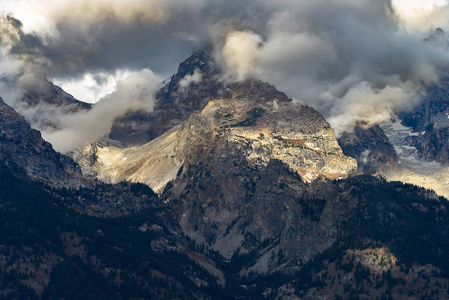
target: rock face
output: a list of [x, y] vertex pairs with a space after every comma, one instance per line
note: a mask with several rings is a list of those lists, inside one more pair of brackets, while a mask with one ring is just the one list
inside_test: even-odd
[[273, 160], [278, 160], [286, 164], [293, 172], [297, 172], [304, 182], [310, 182], [322, 176], [333, 179], [339, 179], [347, 177], [356, 167], [355, 160], [344, 156], [335, 138], [333, 130], [320, 114], [311, 108], [291, 101], [284, 94], [279, 92], [272, 86], [258, 81], [249, 80], [235, 84], [232, 88], [231, 99], [211, 101], [200, 114], [194, 114], [185, 125], [181, 127], [182, 136], [194, 143], [192, 148], [200, 151], [192, 151], [186, 158], [186, 163], [196, 163], [216, 147], [225, 150], [218, 155], [225, 157], [238, 151], [240, 156], [257, 169], [265, 167]]
[[[418, 136], [418, 137], [411, 139], [412, 142], [418, 150], [422, 157], [429, 161], [437, 161], [443, 164], [447, 165], [449, 162], [449, 120], [445, 121], [449, 116], [445, 114], [440, 116], [441, 121], [437, 121], [433, 120], [432, 123], [425, 127], [425, 133]], [[449, 115], [449, 109], [448, 112]]]
[[[166, 199], [177, 213], [183, 232], [201, 246], [217, 252], [225, 258], [230, 259], [235, 256], [253, 255], [242, 275], [249, 272], [268, 273], [283, 268], [279, 260], [279, 255], [285, 255], [285, 264], [298, 259], [305, 261], [331, 246], [337, 238], [336, 228], [342, 217], [354, 203], [320, 198], [320, 192], [313, 195], [307, 191], [307, 186], [297, 177], [288, 171], [288, 167], [278, 161], [274, 161], [261, 170], [256, 171], [243, 161], [235, 160], [224, 166], [228, 169], [218, 169], [221, 164], [209, 157], [210, 163], [189, 167], [166, 193]], [[324, 185], [316, 188], [327, 195], [337, 192], [330, 187]], [[211, 165], [219, 165], [213, 169]]]
[[[248, 260], [247, 269], [243, 271], [242, 275], [250, 272], [267, 273], [282, 269], [294, 260], [306, 261], [318, 253], [328, 248], [337, 240], [337, 227], [343, 216], [355, 204], [348, 200], [340, 201], [339, 197], [331, 199], [321, 197], [339, 194], [331, 186], [317, 183], [312, 189], [305, 185], [299, 176], [289, 172], [286, 165], [278, 161], [272, 161], [265, 167], [255, 171], [245, 160], [238, 160], [238, 151], [229, 162], [222, 158], [208, 156], [206, 161], [188, 167], [165, 193], [164, 198], [175, 211], [184, 234], [191, 238], [195, 243], [212, 251], [216, 251], [226, 259], [247, 255], [253, 258]], [[281, 263], [278, 258], [285, 254], [285, 260]]]
[[71, 95], [67, 93], [59, 87], [55, 85], [49, 81], [44, 81], [41, 86], [30, 89], [25, 92], [21, 100], [31, 106], [36, 106], [40, 104], [52, 105], [60, 107], [63, 107], [65, 111], [70, 112], [74, 112], [78, 111], [82, 109], [90, 109], [92, 105], [88, 103], [83, 102], [76, 99]]
[[[355, 159], [345, 156], [335, 138], [333, 130], [320, 114], [313, 109], [293, 101], [270, 85], [256, 80], [246, 80], [227, 87], [224, 94], [195, 105], [190, 96], [184, 99], [182, 111], [164, 115], [175, 123], [165, 124], [162, 117], [147, 114], [135, 128], [135, 134], [152, 140], [141, 146], [120, 149], [112, 140], [99, 141], [71, 154], [80, 164], [85, 174], [112, 183], [124, 180], [145, 183], [159, 192], [159, 197], [144, 184], [124, 183], [113, 185], [89, 181], [96, 185], [75, 189], [53, 188], [72, 185], [71, 180], [80, 176], [78, 166], [71, 160], [57, 153], [9, 107], [0, 102], [0, 188], [0, 228], [0, 281], [7, 283], [0, 295], [8, 298], [28, 292], [23, 285], [41, 290], [43, 298], [68, 298], [71, 294], [100, 298], [256, 299], [260, 298], [351, 299], [359, 295], [363, 298], [405, 298], [407, 294], [424, 297], [434, 293], [446, 298], [449, 272], [449, 202], [432, 192], [409, 185], [368, 176], [347, 177], [358, 169]], [[348, 143], [356, 155], [383, 142], [379, 151], [391, 153], [384, 135], [378, 128], [357, 133]], [[197, 69], [184, 67], [185, 73], [174, 86], [183, 87], [187, 75], [192, 89], [203, 90], [193, 84], [198, 81]], [[16, 175], [15, 167], [25, 170], [32, 179], [49, 183], [52, 188]], [[151, 121], [159, 136], [153, 140], [147, 132]], [[384, 162], [372, 155], [368, 167]], [[123, 132], [132, 127], [132, 119], [123, 121]], [[66, 287], [86, 286], [87, 294]], [[176, 107], [174, 102], [167, 106], [167, 112]], [[133, 142], [125, 133], [123, 141]], [[201, 59], [186, 66], [201, 64]], [[103, 217], [121, 217], [109, 221]], [[179, 124], [163, 133], [172, 124]]]
[[397, 163], [398, 159], [396, 152], [394, 148], [381, 128], [377, 125], [370, 128], [355, 127], [354, 132], [349, 133], [345, 133], [337, 140], [342, 148], [344, 154], [357, 159], [358, 167], [359, 170], [364, 173], [368, 172], [372, 172], [386, 165]]
[[25, 119], [10, 107], [0, 98], [0, 159], [11, 165], [12, 164], [24, 169], [27, 174], [33, 179], [39, 181], [55, 186], [79, 186], [85, 181], [82, 176], [80, 167], [71, 159], [54, 151], [51, 145], [43, 140], [40, 133], [29, 126]]
[[42, 80], [42, 82], [26, 89], [20, 101], [11, 104], [15, 110], [21, 113], [32, 127], [41, 131], [44, 130], [53, 130], [58, 128], [58, 121], [54, 116], [60, 116], [64, 114], [68, 114], [77, 112], [81, 110], [89, 110], [92, 105], [78, 100], [71, 95], [67, 93], [59, 87], [46, 80]]
[[393, 166], [385, 166], [380, 169], [378, 173], [388, 181], [398, 181], [411, 184], [435, 191], [439, 195], [449, 199], [449, 168], [446, 168], [423, 174], [423, 173], [414, 172], [400, 165]]
[[131, 112], [124, 116], [116, 120], [112, 127], [109, 135], [111, 139], [118, 140], [126, 147], [139, 146], [148, 142], [161, 135], [175, 126], [187, 120], [194, 111], [201, 110], [207, 105], [210, 100], [226, 98], [228, 94], [227, 87], [219, 81], [220, 72], [215, 66], [209, 55], [205, 52], [195, 53], [179, 65], [178, 72], [169, 79], [160, 89], [156, 95], [156, 101], [154, 111], [150, 113], [140, 111], [136, 112]]
[[229, 99], [211, 101], [201, 112], [193, 113], [189, 120], [158, 138], [143, 146], [123, 149], [111, 146], [106, 147], [99, 144], [87, 146], [73, 156], [82, 166], [85, 174], [90, 174], [104, 181], [113, 183], [125, 180], [147, 184], [160, 193], [167, 182], [175, 179], [181, 166], [197, 165], [213, 153], [214, 158], [229, 161], [244, 159], [253, 169], [264, 168], [271, 162], [276, 160], [284, 163], [291, 171], [299, 174], [303, 182], [310, 182], [319, 178], [340, 179], [345, 178], [357, 168], [356, 161], [344, 155], [335, 138], [333, 130], [320, 114], [311, 108], [289, 100], [285, 94], [278, 91], [271, 85], [255, 80], [249, 80], [234, 84]]
[[410, 138], [410, 143], [417, 148], [422, 158], [428, 161], [436, 161], [445, 164], [449, 164], [449, 82], [447, 77], [440, 84], [428, 89], [427, 95], [424, 102], [409, 112], [402, 113], [400, 116], [405, 126], [412, 127], [414, 131], [419, 133], [418, 135]]
[[[335, 193], [325, 185], [309, 190], [307, 183], [320, 178], [340, 179], [346, 177], [357, 168], [355, 159], [344, 156], [329, 125], [320, 114], [311, 108], [291, 101], [271, 85], [259, 81], [250, 80], [233, 84], [230, 99], [211, 101], [202, 112], [195, 113], [178, 130], [179, 147], [183, 163], [176, 179], [166, 187], [162, 197], [174, 210], [184, 233], [197, 243], [219, 253], [227, 259], [241, 255], [253, 255], [257, 256], [245, 272], [271, 273], [279, 267], [278, 256], [287, 255], [286, 263], [296, 259], [308, 260], [317, 253], [329, 247], [336, 239], [336, 227], [343, 212], [349, 210], [350, 203], [321, 199], [319, 189], [328, 194]], [[265, 251], [260, 252], [263, 243]]]
[[140, 147], [124, 148], [119, 148], [105, 141], [101, 141], [86, 145], [84, 148], [75, 151], [69, 154], [80, 164], [84, 174], [90, 178], [96, 178], [104, 182], [111, 183], [117, 183], [123, 181], [139, 182], [148, 185], [155, 191], [160, 193], [168, 182], [175, 179], [180, 168], [183, 162], [183, 155], [177, 150], [181, 141], [178, 140], [178, 132], [175, 128], [158, 138]]

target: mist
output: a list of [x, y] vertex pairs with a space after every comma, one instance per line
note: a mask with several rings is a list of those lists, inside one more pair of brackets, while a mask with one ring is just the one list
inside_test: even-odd
[[51, 143], [56, 150], [65, 153], [69, 151], [82, 146], [86, 142], [97, 140], [109, 132], [115, 118], [125, 114], [128, 110], [141, 110], [152, 111], [154, 106], [154, 95], [159, 85], [161, 78], [156, 75], [151, 70], [145, 69], [131, 76], [125, 80], [119, 82], [117, 90], [94, 105], [92, 109], [72, 114], [59, 114], [57, 124], [63, 129], [50, 132], [42, 132], [43, 138]]
[[[122, 0], [99, 1], [5, 0], [0, 5], [0, 11], [5, 15], [0, 20], [1, 47], [0, 64], [3, 73], [0, 88], [1, 97], [30, 120], [36, 119], [32, 112], [19, 104], [24, 91], [37, 87], [47, 79], [57, 82], [83, 101], [98, 103], [90, 110], [73, 114], [51, 111], [60, 127], [60, 131], [44, 132], [43, 136], [60, 151], [68, 151], [107, 133], [113, 120], [130, 109], [152, 109], [157, 81], [174, 73], [178, 64], [196, 50], [212, 47], [215, 60], [223, 69], [223, 81], [228, 82], [250, 78], [258, 78], [274, 85], [289, 96], [320, 111], [336, 130], [337, 135], [353, 129], [356, 125], [371, 126], [394, 117], [398, 111], [411, 108], [420, 101], [427, 86], [437, 83], [448, 71], [449, 58], [447, 37], [449, 10], [448, 2], [440, 0], [405, 1], [401, 0], [351, 0], [333, 1], [327, 0], [305, 1], [281, 0], [276, 2], [252, 0], [241, 1], [233, 0], [189, 0], [185, 1], [139, 0], [126, 1]], [[201, 73], [197, 72], [181, 81], [184, 89], [191, 84], [201, 84]], [[41, 108], [38, 114], [46, 113]]]

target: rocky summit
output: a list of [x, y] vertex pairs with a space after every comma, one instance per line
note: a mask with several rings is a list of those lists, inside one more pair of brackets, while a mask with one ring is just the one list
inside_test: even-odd
[[139, 146], [144, 144], [161, 135], [175, 126], [180, 124], [188, 119], [193, 112], [201, 110], [207, 105], [210, 100], [226, 98], [229, 92], [227, 86], [220, 80], [221, 72], [208, 52], [192, 53], [192, 55], [179, 65], [178, 72], [163, 82], [161, 87], [156, 94], [156, 100], [154, 111], [150, 113], [142, 111], [131, 111], [116, 120], [113, 125], [109, 134], [110, 139], [119, 141], [124, 147]]
[[262, 169], [275, 160], [285, 164], [291, 171], [299, 174], [303, 182], [310, 182], [319, 178], [343, 179], [356, 170], [357, 166], [355, 159], [345, 156], [335, 138], [334, 131], [319, 113], [312, 108], [293, 101], [270, 85], [256, 80], [233, 83], [229, 98], [210, 101], [202, 111], [193, 113], [187, 121], [141, 147], [121, 148], [101, 142], [87, 145], [72, 155], [81, 166], [84, 173], [92, 175], [103, 181], [114, 183], [124, 180], [145, 183], [160, 193], [168, 182], [175, 179], [180, 169], [212, 159], [222, 161], [245, 160], [253, 169]]

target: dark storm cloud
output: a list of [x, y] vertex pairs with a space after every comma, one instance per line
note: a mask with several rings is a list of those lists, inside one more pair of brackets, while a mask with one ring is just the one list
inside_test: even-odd
[[[263, 42], [284, 35], [296, 36], [302, 33], [323, 43], [323, 47], [332, 46], [338, 56], [333, 69], [327, 67], [320, 77], [345, 75], [355, 62], [368, 77], [377, 70], [366, 71], [365, 65], [369, 68], [376, 66], [385, 74], [393, 73], [407, 77], [411, 68], [404, 56], [416, 55], [413, 42], [406, 36], [400, 36], [400, 25], [390, 1], [345, 0], [339, 1], [320, 0], [312, 1], [299, 1], [283, 0], [274, 2], [250, 0], [244, 1], [231, 0], [163, 1], [130, 1], [116, 0], [88, 1], [84, 0], [66, 1], [52, 8], [52, 1], [40, 1], [42, 6], [47, 5], [45, 16], [54, 26], [56, 32], [22, 35], [22, 42], [11, 51], [20, 54], [25, 52], [39, 54], [52, 63], [47, 66], [52, 76], [72, 76], [95, 70], [113, 70], [124, 67], [134, 69], [148, 67], [159, 73], [170, 74], [179, 62], [193, 51], [213, 42], [217, 48], [225, 44], [227, 33], [239, 31], [251, 31], [260, 36]], [[279, 63], [292, 74], [299, 66], [294, 60], [298, 57], [291, 54]], [[286, 44], [284, 48], [291, 52], [295, 51], [294, 45]], [[312, 59], [309, 65], [323, 58], [318, 55]], [[18, 23], [17, 28], [21, 28], [20, 21], [10, 18], [12, 22]]]
[[[197, 49], [212, 45], [217, 61], [225, 70], [224, 80], [237, 80], [249, 77], [257, 77], [271, 83], [291, 96], [315, 107], [326, 116], [339, 133], [351, 129], [357, 123], [372, 125], [394, 116], [396, 111], [412, 106], [419, 99], [424, 86], [437, 81], [440, 75], [446, 73], [449, 60], [446, 37], [440, 33], [438, 38], [427, 38], [433, 34], [430, 27], [423, 31], [410, 31], [389, 0], [317, 0], [313, 1], [283, 0], [274, 1], [200, 0], [129, 0], [100, 0], [96, 1], [78, 0], [56, 2], [47, 0], [23, 2], [46, 9], [36, 10], [47, 22], [46, 30], [24, 34], [19, 20], [10, 17], [2, 22], [2, 33], [12, 31], [2, 43], [10, 45], [8, 55], [23, 63], [20, 69], [23, 74], [39, 76], [21, 76], [21, 82], [30, 82], [40, 76], [66, 79], [102, 72], [108, 75], [119, 69], [139, 70], [145, 67], [165, 76], [175, 71], [178, 63]], [[441, 11], [447, 12], [447, 4]]]
[[38, 57], [42, 56], [41, 51], [44, 47], [44, 46], [40, 37], [34, 34], [25, 34], [22, 29], [23, 26], [21, 21], [9, 15], [2, 17], [1, 21], [2, 29], [2, 35], [0, 40], [3, 46], [9, 46], [9, 54], [22, 57], [23, 60], [29, 59], [33, 60], [34, 57]]

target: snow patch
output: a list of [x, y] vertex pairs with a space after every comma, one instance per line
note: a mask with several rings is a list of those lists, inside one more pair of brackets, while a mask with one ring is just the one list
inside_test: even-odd
[[399, 120], [384, 122], [379, 125], [383, 130], [397, 153], [399, 160], [398, 164], [411, 171], [421, 174], [430, 174], [444, 168], [438, 163], [425, 161], [419, 157], [418, 150], [408, 142], [408, 137], [413, 136], [417, 136], [425, 134], [425, 131], [421, 132], [413, 132], [412, 128], [403, 126]]
[[162, 88], [166, 86], [171, 82], [172, 78], [172, 76], [171, 76], [167, 78], [162, 81], [161, 80], [160, 87], [161, 88]]

